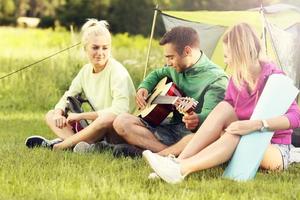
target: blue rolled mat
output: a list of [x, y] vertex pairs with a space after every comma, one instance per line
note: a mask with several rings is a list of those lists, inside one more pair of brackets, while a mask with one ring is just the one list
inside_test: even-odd
[[[240, 141], [223, 175], [223, 177], [239, 181], [245, 181], [254, 178], [262, 160], [265, 152], [270, 142], [274, 132], [263, 132], [257, 131], [243, 136], [242, 136]], [[267, 82], [250, 119], [257, 120], [267, 119], [271, 118], [285, 114], [288, 109], [292, 103], [295, 99], [299, 91], [293, 84], [292, 80], [286, 76], [281, 74], [274, 74], [269, 77]]]

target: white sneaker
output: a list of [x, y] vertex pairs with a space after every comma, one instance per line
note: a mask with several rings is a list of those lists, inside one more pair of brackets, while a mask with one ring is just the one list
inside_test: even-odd
[[291, 146], [293, 147], [290, 149], [290, 157], [289, 162], [292, 163], [299, 163], [300, 161], [300, 148], [298, 147]]
[[82, 141], [78, 143], [77, 143], [73, 149], [73, 152], [78, 153], [87, 153], [92, 151], [93, 144], [90, 144], [86, 142]]
[[143, 152], [143, 156], [149, 164], [151, 167], [157, 174], [159, 176], [164, 180], [169, 183], [173, 184], [180, 183], [184, 178], [184, 177], [181, 173], [180, 169], [180, 165], [174, 158], [170, 157], [163, 157], [157, 154], [153, 153], [149, 150], [147, 150]]

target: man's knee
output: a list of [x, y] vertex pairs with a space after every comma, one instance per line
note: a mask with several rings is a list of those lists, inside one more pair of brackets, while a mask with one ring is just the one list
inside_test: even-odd
[[113, 121], [115, 120], [116, 116], [115, 114], [106, 114], [102, 116], [95, 119], [96, 120], [92, 123], [96, 124], [94, 125], [96, 129], [100, 130], [101, 129], [111, 129], [112, 127]]
[[133, 125], [135, 123], [131, 120], [132, 116], [131, 115], [127, 113], [122, 113], [124, 114], [121, 114], [115, 119], [113, 123], [113, 127], [116, 131], [118, 135], [122, 136], [126, 135], [126, 131], [124, 131], [125, 127], [129, 127]]
[[128, 120], [128, 116], [131, 114], [124, 113], [119, 115], [118, 115], [116, 119], [114, 120], [113, 125], [114, 129], [116, 130], [123, 129], [123, 128], [127, 122]]

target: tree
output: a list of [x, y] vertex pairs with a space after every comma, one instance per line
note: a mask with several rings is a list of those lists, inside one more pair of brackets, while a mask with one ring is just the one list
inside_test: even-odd
[[104, 19], [107, 14], [107, 8], [110, 2], [109, 0], [96, 1], [90, 0], [66, 0], [65, 4], [57, 8], [56, 10], [58, 17], [58, 18], [62, 25], [68, 27], [71, 25], [73, 25], [78, 28], [79, 27], [87, 20], [85, 19], [91, 18]]
[[0, 24], [10, 24], [13, 20], [15, 9], [16, 9], [15, 4], [13, 0], [0, 0]]
[[127, 32], [131, 34], [139, 34], [148, 35], [150, 32], [153, 14], [155, 6], [152, 0], [131, 0], [127, 1], [121, 0], [112, 0], [108, 11], [109, 15], [108, 14], [107, 18], [110, 23], [113, 32]]

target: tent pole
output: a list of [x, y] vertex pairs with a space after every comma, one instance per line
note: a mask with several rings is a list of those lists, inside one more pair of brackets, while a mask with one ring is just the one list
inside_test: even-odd
[[262, 41], [264, 42], [265, 50], [266, 55], [268, 55], [267, 43], [266, 34], [266, 26], [264, 18], [264, 12], [263, 3], [261, 0], [261, 6], [260, 11], [261, 15], [262, 27]]
[[274, 39], [273, 37], [270, 29], [269, 24], [265, 16], [266, 15], [263, 15], [265, 22], [267, 30], [270, 36], [271, 41], [273, 50], [274, 50], [277, 61], [279, 63], [280, 69], [284, 71], [283, 67], [281, 62], [277, 51], [275, 47]]
[[151, 31], [149, 43], [147, 52], [146, 61], [144, 69], [143, 79], [145, 79], [146, 75], [146, 73], [148, 65], [149, 59], [151, 48], [152, 41], [154, 33], [156, 21], [158, 10], [158, 3], [155, 8], [153, 19]]
[[263, 1], [264, 0], [261, 0], [261, 8], [260, 10], [263, 22], [262, 21], [263, 25], [263, 30], [264, 28], [263, 32], [264, 36], [263, 36], [265, 40], [266, 53], [267, 55], [267, 47], [266, 32], [269, 32], [270, 37], [272, 45], [272, 47], [275, 52], [276, 58], [278, 62], [281, 69], [282, 70], [284, 71], [280, 60], [278, 54], [277, 49], [276, 51], [274, 40], [272, 34], [270, 30], [269, 24], [267, 20], [264, 12]]

